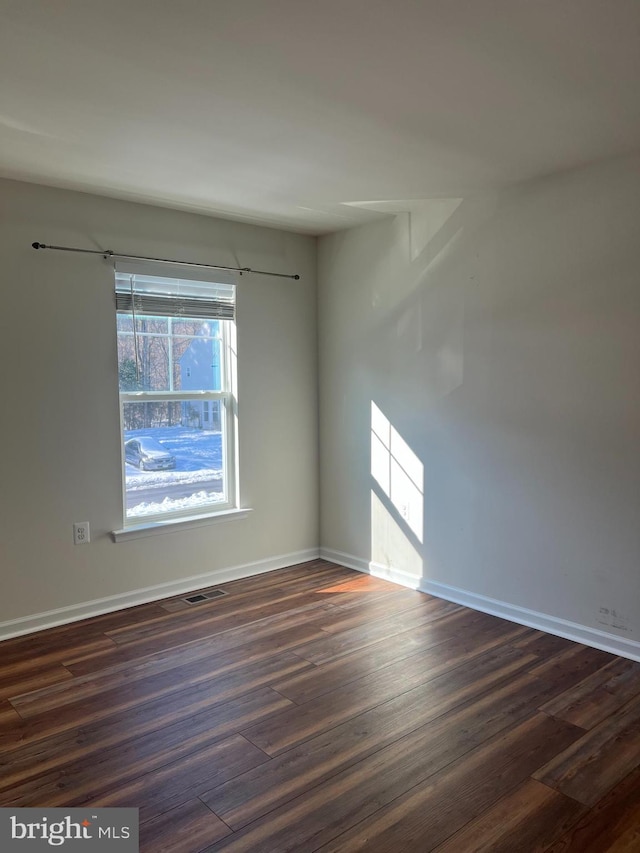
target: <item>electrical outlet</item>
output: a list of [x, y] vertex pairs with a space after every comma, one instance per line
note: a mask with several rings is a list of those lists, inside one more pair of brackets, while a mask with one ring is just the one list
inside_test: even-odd
[[73, 531], [74, 543], [75, 545], [88, 544], [90, 541], [90, 529], [89, 522], [73, 523]]

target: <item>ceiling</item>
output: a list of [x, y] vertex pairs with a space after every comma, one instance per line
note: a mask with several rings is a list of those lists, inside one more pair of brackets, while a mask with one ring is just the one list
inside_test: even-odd
[[640, 149], [640, 0], [179, 0], [0, 0], [0, 175], [319, 234], [367, 221], [419, 199], [464, 196]]

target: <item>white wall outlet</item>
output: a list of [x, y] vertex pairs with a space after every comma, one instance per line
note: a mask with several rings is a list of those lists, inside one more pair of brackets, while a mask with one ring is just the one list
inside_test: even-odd
[[88, 544], [90, 541], [90, 529], [89, 522], [73, 523], [73, 536], [75, 545]]

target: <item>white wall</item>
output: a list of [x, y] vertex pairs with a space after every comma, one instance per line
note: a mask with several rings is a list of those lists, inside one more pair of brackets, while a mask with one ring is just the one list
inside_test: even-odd
[[[416, 206], [414, 213], [320, 239], [319, 256], [321, 467], [321, 540], [323, 547], [352, 557], [354, 563], [397, 569], [396, 577], [427, 587], [436, 583], [517, 606], [555, 617], [550, 628], [560, 630], [562, 619], [633, 641], [640, 637], [640, 161], [633, 157], [537, 181], [490, 198], [443, 199]], [[398, 497], [371, 476], [371, 408], [372, 400], [397, 432], [394, 439], [409, 468], [423, 469], [424, 499], [409, 487]]]
[[[0, 231], [2, 410], [0, 485], [3, 506], [0, 515], [0, 622], [237, 566], [318, 548], [317, 449], [316, 247], [314, 238], [179, 212], [10, 181], [0, 181]], [[112, 269], [99, 257], [32, 250], [32, 241], [117, 251], [301, 274], [301, 281], [255, 276], [244, 276], [238, 290], [238, 357], [241, 502], [254, 510], [247, 519], [118, 543], [112, 542], [109, 532], [122, 526], [120, 450], [115, 325]], [[80, 547], [72, 545], [72, 521], [90, 521], [92, 544]]]

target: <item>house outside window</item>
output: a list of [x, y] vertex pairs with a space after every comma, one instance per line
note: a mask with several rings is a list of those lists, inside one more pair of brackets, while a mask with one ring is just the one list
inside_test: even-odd
[[117, 344], [123, 462], [124, 527], [160, 520], [208, 515], [237, 506], [235, 350], [235, 289], [234, 284], [186, 280], [116, 271]]

